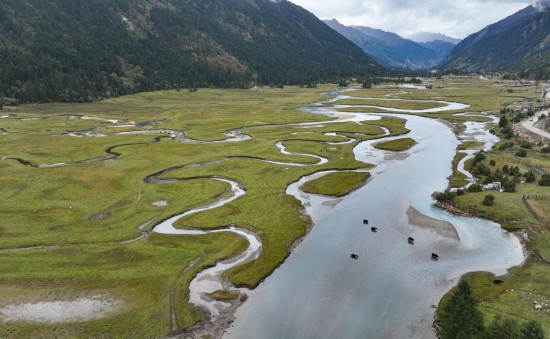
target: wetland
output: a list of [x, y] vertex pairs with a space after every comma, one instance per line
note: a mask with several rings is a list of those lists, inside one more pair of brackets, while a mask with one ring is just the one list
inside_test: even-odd
[[[44, 336], [126, 336], [136, 328], [144, 328], [144, 336], [178, 335], [199, 337], [204, 334], [229, 338], [312, 337], [329, 334], [360, 338], [366, 333], [379, 337], [406, 336], [433, 337], [434, 307], [463, 274], [479, 270], [502, 276], [526, 260], [519, 238], [492, 221], [455, 216], [434, 206], [431, 193], [446, 189], [454, 171], [462, 173], [466, 184], [473, 179], [466, 166], [477, 149], [489, 151], [498, 139], [488, 132], [495, 124], [494, 112], [505, 104], [522, 104], [537, 97], [532, 88], [510, 94], [504, 83], [444, 78], [433, 89], [380, 87], [369, 90], [353, 90], [335, 94], [329, 84], [316, 89], [260, 89], [256, 91], [202, 89], [195, 93], [172, 91], [145, 93], [89, 104], [47, 104], [5, 108], [0, 125], [7, 132], [0, 135], [0, 178], [1, 190], [0, 239], [0, 337]], [[110, 305], [108, 311], [87, 318], [74, 311], [78, 318], [49, 322], [32, 316], [13, 318], [11, 310], [49, 303], [66, 303], [76, 308], [86, 294], [91, 301], [99, 294]], [[366, 218], [379, 229], [375, 235], [361, 222]], [[465, 156], [452, 164], [462, 143]], [[429, 259], [432, 252], [439, 253], [439, 262]], [[350, 260], [351, 252], [358, 254], [358, 260]], [[414, 236], [413, 247], [406, 239]]]

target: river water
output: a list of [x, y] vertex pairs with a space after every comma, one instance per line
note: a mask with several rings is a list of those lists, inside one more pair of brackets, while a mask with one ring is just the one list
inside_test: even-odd
[[[287, 261], [250, 294], [249, 300], [237, 310], [235, 322], [224, 337], [229, 339], [336, 338], [433, 338], [432, 324], [435, 306], [463, 273], [482, 270], [504, 275], [508, 268], [521, 264], [525, 260], [518, 238], [504, 231], [496, 224], [486, 220], [454, 216], [434, 207], [431, 192], [444, 190], [448, 183], [447, 177], [451, 174], [451, 164], [458, 142], [450, 128], [435, 120], [407, 115], [407, 126], [411, 131], [409, 136], [418, 142], [405, 160], [385, 160], [384, 152], [372, 150], [372, 141], [360, 143], [354, 151], [358, 160], [377, 164], [371, 183], [348, 196], [333, 208], [324, 203], [328, 199], [307, 195], [299, 191], [298, 184], [289, 186], [287, 193], [294, 195], [302, 201], [315, 224], [311, 232], [289, 257]], [[457, 229], [461, 240], [444, 238], [431, 231], [419, 229], [409, 224], [406, 212], [411, 206], [430, 217], [451, 222]], [[431, 261], [431, 252], [439, 253], [440, 261]], [[407, 243], [409, 235], [416, 239], [414, 246]], [[351, 252], [359, 255], [357, 261], [350, 258]], [[378, 233], [371, 232], [370, 226], [378, 227]], [[363, 225], [364, 218], [369, 218], [369, 226]]]

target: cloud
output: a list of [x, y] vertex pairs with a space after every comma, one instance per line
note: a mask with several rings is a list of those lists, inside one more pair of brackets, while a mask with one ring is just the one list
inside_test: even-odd
[[530, 5], [533, 1], [525, 0], [386, 0], [288, 0], [307, 9], [322, 19], [330, 19], [335, 18], [347, 25], [359, 25], [382, 29], [404, 35], [421, 31], [438, 32], [459, 38], [463, 38]]

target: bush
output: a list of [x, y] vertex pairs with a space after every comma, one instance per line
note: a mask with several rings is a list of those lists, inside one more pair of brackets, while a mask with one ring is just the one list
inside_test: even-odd
[[488, 339], [491, 338], [520, 338], [520, 326], [515, 320], [511, 319], [504, 319], [499, 316], [497, 316], [494, 320], [486, 329], [483, 337]]
[[508, 181], [503, 184], [503, 191], [511, 193], [516, 192], [516, 183], [512, 181]]
[[473, 174], [477, 176], [482, 176], [480, 175], [489, 176], [491, 175], [491, 171], [490, 170], [487, 166], [482, 163], [479, 163], [473, 168], [472, 173]]
[[456, 195], [455, 193], [450, 191], [445, 191], [447, 192], [434, 192], [432, 195], [432, 196], [436, 201], [441, 202], [448, 202], [452, 201], [455, 197]]
[[527, 155], [527, 153], [525, 149], [520, 149], [522, 150], [518, 150], [515, 154], [515, 156], [522, 157], [526, 157]]
[[478, 184], [473, 184], [469, 186], [467, 190], [469, 191], [467, 192], [473, 192], [471, 193], [478, 192], [482, 192], [482, 186]]
[[495, 197], [492, 195], [486, 195], [483, 201], [483, 205], [488, 206], [492, 206], [494, 205]]
[[525, 141], [521, 143], [520, 146], [521, 147], [527, 149], [532, 149], [533, 147], [533, 145], [529, 142]]
[[545, 337], [544, 331], [542, 327], [538, 322], [534, 321], [529, 321], [521, 326], [520, 331], [520, 335], [522, 339], [544, 339]]
[[480, 162], [486, 159], [486, 157], [482, 150], [480, 152], [476, 154], [474, 158], [473, 165], [474, 166]]
[[546, 153], [550, 153], [550, 147], [545, 147], [541, 149], [541, 153], [546, 154]]
[[348, 87], [348, 84], [346, 80], [340, 80], [338, 84], [339, 87]]
[[491, 159], [489, 163], [490, 163], [491, 166], [495, 166], [496, 165], [496, 161], [493, 159]]
[[525, 178], [527, 183], [532, 183], [536, 181], [536, 176], [534, 172], [530, 171], [527, 171], [529, 172], [525, 173]]
[[539, 182], [539, 185], [542, 186], [550, 186], [550, 174], [543, 174]]

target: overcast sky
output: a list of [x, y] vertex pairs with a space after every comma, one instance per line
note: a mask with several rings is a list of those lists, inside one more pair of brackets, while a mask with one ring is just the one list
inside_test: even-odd
[[536, 0], [289, 0], [292, 2], [303, 7], [322, 19], [330, 19], [335, 18], [342, 23], [348, 25], [358, 25], [381, 29], [403, 35], [414, 33], [419, 31], [443, 33], [453, 37], [461, 39], [480, 30], [487, 25], [494, 23], [532, 4]]

